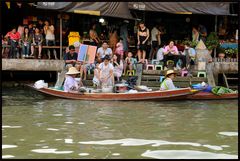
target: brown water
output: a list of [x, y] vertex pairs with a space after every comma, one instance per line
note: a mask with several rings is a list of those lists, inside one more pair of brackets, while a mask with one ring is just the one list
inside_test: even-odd
[[58, 99], [47, 97], [26, 88], [21, 88], [17, 89], [3, 89], [2, 116], [2, 157], [5, 158], [125, 158], [215, 158], [238, 158], [238, 104], [237, 100], [226, 101], [222, 100], [218, 101], [207, 101], [195, 102], [191, 101], [173, 102], [145, 102], [141, 101], [135, 102], [105, 101], [101, 102], [87, 101], [81, 101]]

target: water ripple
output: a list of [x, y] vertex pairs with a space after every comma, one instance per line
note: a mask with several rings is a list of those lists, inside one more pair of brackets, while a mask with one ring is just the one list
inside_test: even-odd
[[13, 158], [16, 156], [10, 155], [2, 155], [2, 159]]
[[57, 149], [34, 149], [30, 151], [33, 151], [31, 152], [40, 153], [46, 153], [61, 154], [66, 154], [73, 153], [73, 151], [57, 151]]
[[205, 152], [189, 150], [158, 150], [154, 151], [148, 150], [142, 154], [141, 155], [141, 156], [153, 158], [158, 159], [237, 159], [238, 157], [237, 155], [233, 155], [217, 153]]
[[13, 148], [19, 147], [16, 145], [2, 145], [2, 149]]
[[78, 142], [81, 144], [87, 144], [104, 145], [108, 145], [121, 144], [121, 146], [140, 146], [145, 145], [152, 144], [152, 147], [157, 147], [163, 145], [188, 145], [192, 146], [199, 147], [201, 146], [206, 147], [213, 150], [222, 150], [224, 149], [220, 146], [212, 145], [203, 145], [198, 143], [186, 142], [172, 142], [161, 140], [149, 140], [141, 139], [125, 138], [127, 139], [111, 140], [93, 141]]
[[217, 134], [228, 136], [238, 136], [238, 132], [220, 132]]

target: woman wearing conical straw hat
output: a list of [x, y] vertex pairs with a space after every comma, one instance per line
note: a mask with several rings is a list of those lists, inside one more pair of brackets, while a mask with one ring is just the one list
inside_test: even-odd
[[67, 92], [72, 92], [76, 93], [75, 92], [77, 93], [80, 86], [79, 85], [78, 81], [75, 79], [76, 77], [80, 72], [74, 67], [70, 67], [67, 73], [66, 74], [66, 78], [64, 84], [64, 91]]
[[176, 87], [174, 85], [172, 80], [175, 78], [177, 73], [175, 72], [173, 71], [175, 70], [168, 70], [165, 76], [165, 80], [161, 83], [160, 88], [160, 90], [169, 90], [176, 89]]

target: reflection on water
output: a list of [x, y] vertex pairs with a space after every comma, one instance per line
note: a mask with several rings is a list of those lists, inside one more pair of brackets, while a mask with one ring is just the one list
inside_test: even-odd
[[21, 89], [3, 89], [2, 126], [2, 157], [5, 158], [104, 158], [205, 158], [236, 158], [238, 153], [238, 111], [237, 100], [225, 101], [208, 101], [196, 102], [190, 101], [170, 102], [144, 102], [140, 101], [136, 102], [106, 101], [82, 101], [58, 99], [47, 97], [26, 88]]

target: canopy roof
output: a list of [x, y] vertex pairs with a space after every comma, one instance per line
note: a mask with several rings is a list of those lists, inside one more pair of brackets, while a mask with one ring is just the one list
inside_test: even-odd
[[37, 8], [46, 9], [51, 9], [63, 11], [68, 12], [78, 13], [94, 15], [103, 16], [117, 17], [127, 19], [133, 19], [133, 18], [128, 7], [128, 2], [38, 2]]
[[221, 15], [230, 15], [230, 7], [229, 9], [230, 2], [37, 2], [37, 8], [44, 9], [50, 9], [68, 12], [88, 14], [102, 16], [106, 16], [117, 17], [127, 19], [133, 19], [129, 9], [150, 11], [163, 12], [181, 14], [198, 14]]
[[181, 14], [201, 14], [220, 15], [230, 15], [230, 10], [229, 8], [230, 2], [128, 2], [128, 6], [130, 9], [141, 10], [150, 11], [163, 12]]

